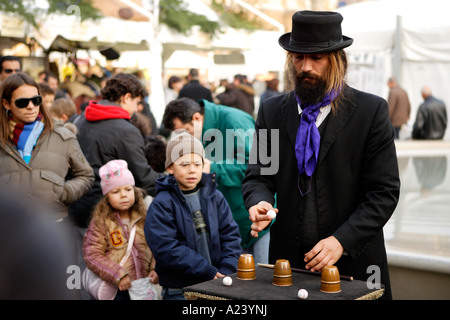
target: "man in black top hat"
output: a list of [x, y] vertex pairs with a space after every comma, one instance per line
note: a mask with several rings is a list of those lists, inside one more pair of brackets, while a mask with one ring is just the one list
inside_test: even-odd
[[[374, 281], [373, 286], [385, 285], [385, 298], [391, 298], [387, 259], [382, 228], [392, 214], [398, 202], [400, 184], [394, 138], [394, 130], [390, 122], [387, 102], [380, 97], [356, 90], [348, 86], [344, 80], [347, 69], [347, 58], [343, 49], [351, 45], [354, 40], [342, 35], [341, 24], [343, 18], [339, 13], [329, 12], [299, 11], [292, 16], [292, 31], [281, 36], [278, 43], [288, 52], [285, 74], [286, 78], [285, 85], [293, 88], [289, 92], [264, 100], [259, 110], [255, 126], [256, 131], [251, 154], [256, 160], [249, 164], [242, 188], [246, 207], [249, 211], [254, 236], [269, 225], [271, 218], [265, 213], [276, 205], [277, 217], [271, 226], [270, 263], [282, 258], [288, 259], [293, 267], [319, 271], [326, 265], [336, 265], [341, 273], [365, 281]], [[279, 170], [268, 170], [263, 155], [272, 154], [279, 151]]]

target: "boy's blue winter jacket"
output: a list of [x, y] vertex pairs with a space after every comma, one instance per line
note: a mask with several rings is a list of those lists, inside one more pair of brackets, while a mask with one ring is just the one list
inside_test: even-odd
[[241, 240], [238, 225], [234, 220], [229, 206], [221, 192], [216, 189], [215, 173], [203, 174], [199, 192], [202, 212], [210, 234], [210, 246], [211, 266], [196, 250], [195, 229], [192, 214], [188, 203], [181, 191], [176, 180], [172, 175], [160, 178], [156, 181], [156, 196], [153, 200], [147, 214], [144, 230], [147, 242], [156, 259], [156, 271], [159, 277], [160, 286], [174, 288], [180, 288], [201, 282], [213, 279], [217, 272], [227, 275], [236, 272], [237, 264], [241, 251], [240, 244]]

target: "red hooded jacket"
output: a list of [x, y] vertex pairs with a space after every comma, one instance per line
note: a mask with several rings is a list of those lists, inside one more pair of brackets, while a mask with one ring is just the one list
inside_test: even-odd
[[111, 119], [125, 119], [130, 120], [130, 114], [124, 109], [118, 105], [102, 105], [95, 101], [90, 101], [89, 105], [85, 111], [85, 116], [88, 121], [97, 121]]

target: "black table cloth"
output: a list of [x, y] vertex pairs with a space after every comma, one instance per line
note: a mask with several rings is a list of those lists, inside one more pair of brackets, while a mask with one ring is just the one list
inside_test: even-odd
[[196, 300], [200, 299], [209, 300], [299, 300], [297, 294], [299, 289], [306, 289], [308, 292], [308, 300], [373, 300], [378, 299], [383, 295], [384, 289], [382, 283], [379, 288], [370, 289], [365, 281], [355, 280], [340, 280], [341, 292], [337, 293], [325, 293], [320, 291], [321, 281], [320, 275], [313, 275], [293, 272], [293, 286], [281, 287], [273, 285], [273, 269], [256, 266], [256, 279], [252, 280], [240, 280], [236, 278], [236, 274], [229, 275], [233, 281], [232, 285], [228, 287], [223, 284], [223, 278], [213, 280], [186, 287], [182, 290], [187, 300]]

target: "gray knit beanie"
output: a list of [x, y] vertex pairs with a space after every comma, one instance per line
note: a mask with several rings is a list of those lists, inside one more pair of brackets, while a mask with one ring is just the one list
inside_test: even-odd
[[174, 162], [186, 154], [195, 153], [201, 156], [203, 163], [205, 154], [203, 146], [200, 140], [196, 138], [190, 134], [185, 130], [176, 130], [172, 133], [171, 140], [167, 143], [165, 168], [167, 168]]

